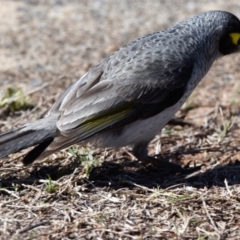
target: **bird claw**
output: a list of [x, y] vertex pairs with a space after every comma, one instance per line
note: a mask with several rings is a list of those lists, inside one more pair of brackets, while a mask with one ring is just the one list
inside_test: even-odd
[[[191, 159], [183, 168], [185, 169], [189, 169], [190, 167], [190, 163], [191, 165], [192, 161]], [[196, 167], [196, 163], [194, 161], [194, 167]]]
[[207, 165], [203, 164], [202, 164], [198, 166], [196, 166], [196, 162], [194, 162], [194, 167], [190, 167], [190, 164], [194, 161], [190, 160], [183, 168], [185, 172], [186, 173], [188, 174], [193, 173], [197, 171], [201, 170], [202, 167]]
[[157, 167], [165, 169], [175, 174], [179, 173], [182, 174], [190, 174], [195, 172], [201, 170], [202, 166], [205, 166], [205, 164], [199, 165], [201, 166], [196, 166], [196, 164], [194, 161], [194, 167], [190, 167], [190, 163], [191, 165], [192, 161], [190, 161], [183, 167], [175, 163], [170, 162], [159, 159], [158, 159], [151, 157], [146, 158], [148, 159], [144, 159], [145, 164], [146, 163], [149, 163]]

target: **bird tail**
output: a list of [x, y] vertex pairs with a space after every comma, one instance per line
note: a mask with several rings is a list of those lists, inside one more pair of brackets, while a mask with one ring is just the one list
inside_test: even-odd
[[26, 125], [20, 128], [4, 133], [0, 135], [0, 158], [2, 158], [26, 148], [30, 147], [35, 146], [34, 151], [30, 151], [23, 160], [24, 164], [30, 164], [44, 152], [47, 147], [51, 144], [54, 139], [57, 129], [56, 125], [57, 117], [53, 115], [48, 117], [41, 119]]

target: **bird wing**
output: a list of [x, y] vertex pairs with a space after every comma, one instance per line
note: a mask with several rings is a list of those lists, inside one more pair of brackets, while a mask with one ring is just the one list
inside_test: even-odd
[[184, 94], [188, 81], [192, 75], [193, 66], [190, 62], [186, 63], [181, 63], [180, 67], [176, 64], [174, 70], [172, 66], [162, 67], [161, 63], [155, 61], [154, 63], [144, 63], [144, 68], [138, 67], [138, 71], [134, 70], [135, 74], [125, 74], [118, 76], [113, 76], [110, 80], [108, 75], [102, 78], [105, 70], [104, 62], [91, 70], [74, 85], [71, 88], [62, 100], [59, 109], [61, 113], [57, 124], [58, 128], [63, 136], [76, 136], [78, 141], [85, 139], [104, 130], [121, 128], [128, 124], [140, 119], [145, 119], [155, 115], [167, 108], [175, 104]]

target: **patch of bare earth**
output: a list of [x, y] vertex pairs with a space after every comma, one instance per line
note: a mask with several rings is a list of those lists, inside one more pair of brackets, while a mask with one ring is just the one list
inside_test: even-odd
[[[240, 239], [240, 164], [239, 144], [240, 124], [239, 116], [240, 108], [240, 55], [233, 55], [217, 61], [211, 70], [176, 116], [187, 124], [176, 122], [166, 126], [161, 135], [156, 137], [149, 148], [152, 155], [156, 154], [182, 165], [191, 164], [204, 165], [200, 171], [190, 176], [172, 174], [165, 170], [139, 164], [132, 156], [130, 148], [116, 149], [96, 149], [90, 146], [84, 149], [77, 147], [58, 152], [42, 162], [37, 162], [28, 167], [24, 167], [20, 160], [25, 151], [13, 155], [0, 161], [0, 239]], [[112, 51], [131, 40], [144, 34], [162, 29], [199, 12], [212, 9], [221, 9], [231, 11], [240, 17], [240, 6], [235, 0], [223, 1], [158, 1], [150, 0], [146, 1], [76, 0], [32, 0], [20, 1], [0, 0], [0, 76], [1, 90], [9, 87], [20, 88], [30, 97], [33, 108], [13, 113], [0, 108], [0, 133], [41, 117], [69, 84], [75, 81], [91, 67]]]

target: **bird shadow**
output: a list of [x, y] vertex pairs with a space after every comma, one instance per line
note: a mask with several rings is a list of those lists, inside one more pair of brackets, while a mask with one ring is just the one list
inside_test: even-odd
[[101, 166], [93, 168], [87, 178], [81, 176], [81, 167], [79, 167], [79, 160], [76, 159], [63, 166], [59, 163], [57, 164], [41, 166], [40, 164], [32, 167], [28, 174], [23, 174], [20, 176], [17, 174], [10, 174], [0, 177], [0, 181], [1, 187], [12, 188], [17, 184], [20, 190], [22, 185], [27, 184], [31, 185], [40, 183], [40, 180], [48, 179], [57, 180], [63, 177], [76, 176], [75, 182], [79, 185], [83, 185], [88, 188], [98, 187], [102, 188], [107, 186], [113, 189], [119, 189], [125, 187], [130, 188], [134, 188], [140, 185], [149, 188], [154, 188], [158, 187], [162, 188], [166, 188], [184, 185], [187, 186], [191, 186], [197, 188], [203, 188], [205, 187], [210, 188], [214, 186], [224, 187], [227, 181], [227, 185], [235, 185], [240, 183], [240, 161], [230, 162], [224, 165], [220, 165], [204, 170], [204, 169], [191, 175], [186, 175], [173, 173], [165, 169], [163, 169], [150, 165], [142, 165], [135, 161], [129, 161], [129, 159], [121, 159], [121, 161], [113, 162], [105, 161]]
[[233, 163], [231, 162], [225, 165], [219, 165], [213, 168], [187, 175], [179, 174], [175, 174], [168, 171], [164, 169], [160, 169], [156, 167], [152, 166], [141, 167], [137, 169], [125, 169], [122, 165], [110, 163], [105, 163], [100, 167], [93, 170], [90, 176], [89, 180], [94, 181], [94, 185], [103, 187], [106, 186], [110, 186], [116, 189], [123, 187], [135, 187], [139, 185], [149, 188], [154, 188], [158, 187], [162, 188], [166, 188], [183, 185], [187, 186], [191, 186], [197, 188], [210, 188], [214, 186], [225, 187], [226, 181], [228, 185], [235, 185], [240, 183], [240, 162], [237, 161]]

